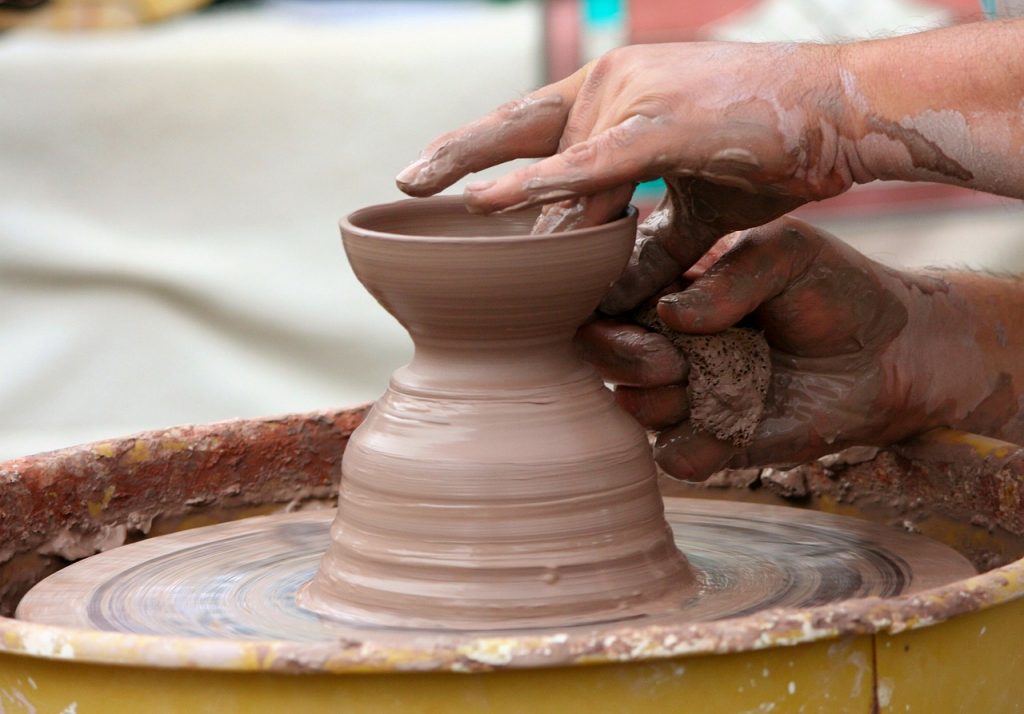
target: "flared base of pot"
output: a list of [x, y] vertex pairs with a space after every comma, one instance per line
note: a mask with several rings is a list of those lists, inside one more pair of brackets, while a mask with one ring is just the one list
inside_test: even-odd
[[[637, 555], [633, 563], [621, 563], [612, 569], [597, 563], [559, 568], [469, 569], [453, 574], [451, 568], [432, 570], [420, 568], [421, 576], [415, 579], [393, 578], [374, 587], [354, 582], [349, 573], [327, 571], [322, 565], [315, 578], [299, 590], [296, 599], [299, 607], [338, 621], [360, 626], [441, 630], [502, 630], [553, 627], [605, 623], [677, 611], [696, 591], [696, 580], [685, 557], [669, 541], [655, 551]], [[446, 591], [445, 596], [428, 594], [438, 590]]]
[[335, 619], [380, 626], [455, 629], [500, 629], [600, 622], [678, 609], [696, 582], [666, 522], [650, 448], [641, 427], [620, 409], [597, 375], [566, 350], [557, 378], [537, 387], [506, 390], [498, 400], [481, 391], [460, 394], [426, 393], [411, 385], [416, 370], [404, 367], [349, 441], [343, 460], [338, 512], [318, 573], [299, 595], [300, 606]]

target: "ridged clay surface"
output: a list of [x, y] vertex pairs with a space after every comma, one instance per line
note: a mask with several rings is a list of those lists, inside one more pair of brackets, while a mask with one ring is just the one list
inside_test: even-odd
[[358, 211], [341, 224], [345, 248], [355, 274], [380, 303], [408, 330], [416, 346], [412, 362], [395, 372], [388, 389], [351, 439], [344, 457], [338, 514], [331, 530], [331, 543], [311, 584], [298, 594], [301, 606], [345, 621], [394, 626], [500, 628], [599, 621], [672, 609], [693, 585], [693, 578], [666, 525], [651, 452], [644, 431], [619, 408], [594, 371], [580, 360], [571, 344], [574, 331], [589, 316], [630, 256], [635, 233], [636, 211], [603, 226], [543, 236], [529, 234], [537, 211], [491, 216], [469, 215], [459, 199], [440, 198], [401, 202]]

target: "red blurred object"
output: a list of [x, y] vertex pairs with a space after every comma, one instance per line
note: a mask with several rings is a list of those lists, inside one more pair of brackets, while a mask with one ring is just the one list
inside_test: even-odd
[[[758, 5], [763, 0], [717, 0], [713, 2], [680, 2], [676, 0], [629, 0], [629, 35], [631, 43], [645, 43], [669, 41], [683, 41], [704, 39], [702, 30], [708, 24], [722, 19], [731, 14], [743, 12]], [[974, 20], [982, 17], [980, 0], [923, 0], [925, 4], [950, 10], [956, 21]]]
[[679, 2], [675, 0], [629, 0], [629, 40], [634, 43], [644, 43], [664, 41], [677, 41], [701, 39], [700, 31], [703, 26], [728, 15], [757, 5], [760, 0], [718, 0], [714, 2]]
[[547, 82], [556, 81], [568, 76], [581, 66], [581, 14], [578, 0], [548, 0], [545, 4], [544, 29], [545, 59]]

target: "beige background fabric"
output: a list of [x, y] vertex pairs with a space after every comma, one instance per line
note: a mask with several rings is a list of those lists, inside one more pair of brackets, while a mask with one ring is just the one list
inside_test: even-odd
[[406, 361], [412, 347], [400, 328], [365, 294], [346, 266], [336, 224], [341, 215], [364, 205], [401, 198], [392, 178], [436, 134], [474, 117], [541, 82], [540, 15], [537, 5], [402, 4], [368, 4], [358, 11], [349, 4], [330, 17], [313, 4], [230, 9], [134, 31], [80, 35], [13, 33], [0, 39], [0, 458], [163, 425], [341, 406], [370, 400], [382, 393], [390, 370]]
[[[430, 138], [538, 85], [543, 78], [539, 4], [391, 3], [294, 4], [226, 9], [132, 32], [65, 35], [20, 32], [0, 38], [0, 458], [167, 425], [352, 405], [381, 394], [390, 371], [409, 357], [410, 345], [400, 328], [368, 297], [347, 269], [337, 232], [337, 218], [359, 206], [400, 198], [392, 178]], [[896, 264], [969, 264], [1006, 271], [1024, 267], [1024, 215], [1018, 202], [965, 214], [933, 212], [877, 220], [825, 221], [829, 228], [873, 254]]]

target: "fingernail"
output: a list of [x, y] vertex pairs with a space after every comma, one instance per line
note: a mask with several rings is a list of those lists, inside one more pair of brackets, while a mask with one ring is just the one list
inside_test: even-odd
[[700, 309], [704, 308], [710, 303], [707, 294], [698, 290], [685, 290], [683, 291], [669, 294], [664, 296], [659, 299], [659, 304], [664, 304], [673, 307], [691, 309]]
[[485, 180], [481, 181], [476, 181], [466, 184], [465, 191], [475, 193], [482, 192], [487, 190], [494, 186], [496, 182], [493, 180]]
[[400, 172], [396, 177], [396, 182], [400, 184], [412, 184], [417, 179], [428, 162], [422, 158], [415, 161]]
[[527, 200], [496, 210], [495, 213], [501, 214], [514, 213], [534, 205], [538, 202], [528, 199]]
[[[704, 295], [700, 293], [681, 292], [667, 295], [659, 299], [658, 316], [672, 329], [683, 332], [697, 330], [703, 325], [706, 309]], [[660, 309], [664, 305], [664, 310]]]

